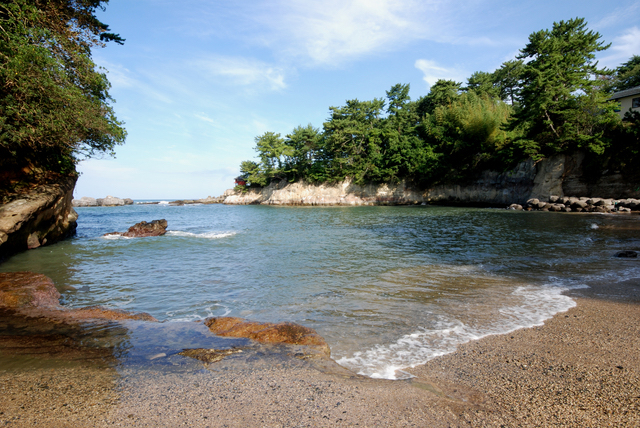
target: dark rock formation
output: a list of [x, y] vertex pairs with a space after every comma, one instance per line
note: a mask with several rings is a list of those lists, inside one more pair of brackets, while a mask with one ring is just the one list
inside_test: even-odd
[[105, 234], [104, 236], [117, 235], [127, 237], [145, 237], [160, 236], [165, 234], [168, 223], [164, 218], [160, 220], [153, 220], [152, 222], [148, 223], [145, 221], [140, 222], [129, 228], [127, 232], [114, 232]]
[[242, 337], [252, 339], [262, 343], [300, 345], [318, 349], [327, 356], [330, 356], [330, 348], [326, 342], [315, 330], [298, 324], [286, 322], [277, 324], [256, 322], [234, 317], [216, 317], [205, 319], [205, 325], [216, 335], [227, 337]]
[[626, 258], [636, 258], [638, 257], [638, 253], [635, 251], [628, 250], [624, 251], [616, 252], [615, 257]]
[[42, 317], [63, 322], [75, 322], [89, 320], [131, 320], [158, 321], [147, 313], [132, 313], [124, 311], [107, 309], [95, 306], [76, 309], [69, 309], [62, 307], [59, 303], [60, 295], [51, 279], [44, 275], [30, 272], [10, 272], [8, 273], [0, 273], [0, 308], [9, 309], [28, 316]]
[[71, 202], [77, 176], [66, 176], [39, 186], [22, 195], [17, 196], [9, 202], [0, 207], [0, 258], [9, 256], [21, 251], [38, 247], [42, 245], [54, 243], [75, 233], [76, 227], [77, 213], [73, 210]]

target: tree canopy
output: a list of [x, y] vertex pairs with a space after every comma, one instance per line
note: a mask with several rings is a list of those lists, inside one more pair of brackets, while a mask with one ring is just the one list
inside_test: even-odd
[[96, 67], [91, 58], [91, 49], [110, 41], [122, 44], [125, 40], [110, 31], [108, 26], [96, 18], [96, 11], [105, 7], [109, 0], [1, 0], [0, 5], [0, 161], [5, 167], [30, 165], [58, 172], [74, 172], [76, 159], [103, 153], [112, 154], [115, 146], [124, 142], [126, 133], [111, 106], [112, 99], [109, 94], [110, 85], [104, 72]]

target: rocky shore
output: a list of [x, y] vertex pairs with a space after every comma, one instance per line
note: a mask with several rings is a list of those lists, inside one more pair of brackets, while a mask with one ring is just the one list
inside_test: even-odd
[[[14, 426], [192, 426], [197, 427], [292, 426], [424, 426], [435, 427], [564, 426], [568, 427], [633, 426], [640, 425], [640, 362], [636, 341], [640, 334], [640, 280], [594, 283], [587, 289], [570, 292], [578, 306], [547, 321], [544, 326], [518, 330], [506, 335], [492, 336], [460, 346], [455, 353], [437, 358], [424, 365], [409, 370], [417, 377], [401, 381], [374, 380], [353, 374], [326, 359], [306, 356], [293, 348], [261, 345], [220, 355], [197, 353], [183, 360], [192, 362], [175, 371], [170, 364], [156, 365], [155, 355], [146, 365], [122, 367], [116, 372], [108, 361], [118, 362], [115, 349], [110, 356], [97, 353], [95, 348], [73, 345], [64, 335], [38, 336], [32, 342], [2, 335], [0, 351], [0, 422]], [[223, 318], [208, 323], [225, 333], [243, 330], [267, 333], [276, 326]], [[10, 363], [35, 353], [49, 365], [21, 371]], [[310, 332], [302, 331], [296, 337], [306, 337]]]

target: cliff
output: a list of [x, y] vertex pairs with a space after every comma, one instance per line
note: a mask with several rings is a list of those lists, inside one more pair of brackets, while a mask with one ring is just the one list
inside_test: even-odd
[[530, 159], [519, 164], [513, 169], [507, 172], [483, 171], [477, 179], [463, 184], [440, 184], [428, 189], [415, 189], [402, 182], [397, 184], [357, 185], [348, 180], [335, 184], [312, 184], [301, 182], [289, 183], [285, 182], [273, 183], [261, 189], [248, 189], [243, 194], [229, 189], [223, 196], [225, 204], [307, 205], [406, 205], [426, 203], [460, 205], [495, 206], [501, 207], [513, 204], [525, 204], [527, 200], [534, 198], [547, 202], [551, 196], [599, 197], [604, 198], [640, 198], [640, 184], [627, 182], [622, 175], [614, 171], [598, 178], [591, 177], [589, 171], [583, 170], [584, 153], [577, 153], [573, 155], [558, 155], [535, 163]]
[[73, 234], [76, 228], [77, 213], [73, 209], [71, 203], [77, 176], [60, 176], [54, 180], [50, 180], [22, 194], [15, 196], [8, 202], [0, 206], [0, 259], [24, 250], [29, 249], [56, 242]]

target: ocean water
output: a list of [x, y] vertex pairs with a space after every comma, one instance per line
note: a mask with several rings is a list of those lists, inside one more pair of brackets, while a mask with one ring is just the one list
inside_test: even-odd
[[[19, 254], [0, 265], [0, 271], [28, 270], [49, 275], [60, 289], [75, 287], [75, 291], [62, 291], [64, 304], [71, 307], [95, 305], [150, 313], [161, 321], [178, 324], [211, 316], [237, 316], [260, 321], [292, 321], [314, 328], [329, 342], [333, 358], [342, 365], [367, 376], [390, 379], [407, 377], [403, 370], [454, 350], [462, 342], [540, 324], [555, 314], [575, 306], [575, 301], [561, 293], [570, 288], [586, 287], [590, 281], [615, 281], [640, 277], [640, 264], [613, 257], [615, 251], [640, 248], [640, 217], [632, 216], [593, 215], [423, 206], [403, 207], [285, 207], [206, 205], [171, 206], [160, 204], [97, 208], [78, 208], [78, 236], [60, 243]], [[168, 233], [163, 237], [141, 238], [102, 237], [106, 232], [123, 231], [141, 220], [168, 219]]]

